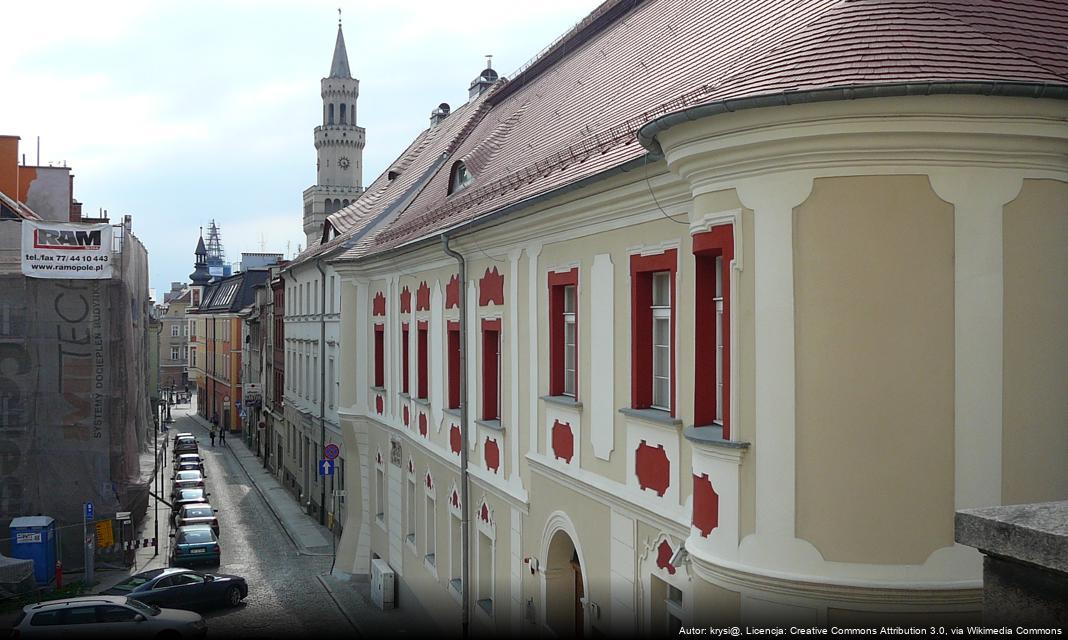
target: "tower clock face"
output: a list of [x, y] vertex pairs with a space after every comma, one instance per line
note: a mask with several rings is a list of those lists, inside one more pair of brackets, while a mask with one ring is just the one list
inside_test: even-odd
[[339, 166], [343, 169], [347, 169], [350, 165], [350, 160], [346, 157], [340, 157], [338, 161]]

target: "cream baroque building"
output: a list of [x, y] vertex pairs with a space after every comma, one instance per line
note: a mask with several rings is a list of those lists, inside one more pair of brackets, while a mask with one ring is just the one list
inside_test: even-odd
[[[661, 1], [604, 4], [512, 79], [475, 78], [469, 102], [454, 110], [440, 106], [428, 127], [353, 205], [327, 218], [327, 236], [345, 247], [332, 262], [340, 277], [340, 424], [350, 465], [345, 484], [349, 506], [336, 569], [366, 575], [373, 558], [383, 558], [398, 575], [397, 605], [448, 633], [460, 630], [460, 522], [470, 517], [470, 624], [478, 632], [580, 635], [615, 632], [663, 635], [680, 625], [793, 623], [847, 626], [886, 621], [940, 624], [979, 620], [982, 570], [979, 552], [954, 543], [955, 509], [1068, 498], [1068, 406], [1068, 101], [1068, 53], [1045, 46], [1068, 17], [1064, 7], [1036, 0], [1007, 8], [984, 2], [965, 12], [953, 3], [805, 1], [782, 7]], [[469, 435], [470, 487], [465, 501], [459, 472], [462, 428]]]

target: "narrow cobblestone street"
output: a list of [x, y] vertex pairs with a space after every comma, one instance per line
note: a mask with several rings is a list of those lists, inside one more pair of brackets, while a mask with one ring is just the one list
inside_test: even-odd
[[[249, 585], [249, 595], [241, 606], [235, 609], [215, 609], [204, 612], [211, 636], [231, 638], [352, 637], [354, 631], [316, 577], [330, 570], [330, 555], [301, 555], [229, 448], [218, 442], [212, 448], [208, 432], [183, 408], [175, 413], [168, 437], [177, 432], [191, 432], [197, 436], [205, 463], [207, 485], [211, 503], [219, 512], [222, 562], [217, 572], [245, 576]], [[160, 527], [165, 542], [160, 554], [169, 554], [169, 541]], [[230, 434], [231, 440], [240, 434]]]

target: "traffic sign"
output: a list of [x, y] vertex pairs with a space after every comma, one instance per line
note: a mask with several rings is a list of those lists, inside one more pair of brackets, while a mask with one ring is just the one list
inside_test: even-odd
[[333, 443], [328, 443], [324, 449], [324, 458], [329, 460], [333, 460], [339, 456], [340, 451], [338, 445]]
[[84, 505], [84, 516], [85, 520], [90, 521], [94, 520], [94, 504], [91, 502], [86, 502]]
[[329, 476], [334, 474], [334, 461], [329, 459], [321, 459], [319, 466], [319, 471], [321, 476]]

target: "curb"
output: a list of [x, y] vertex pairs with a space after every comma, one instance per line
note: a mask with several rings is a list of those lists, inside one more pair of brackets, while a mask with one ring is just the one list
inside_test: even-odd
[[317, 575], [316, 578], [323, 587], [335, 605], [349, 623], [358, 636], [363, 637], [368, 637], [365, 632], [347, 610], [339, 601], [333, 589], [324, 579], [322, 575]]

